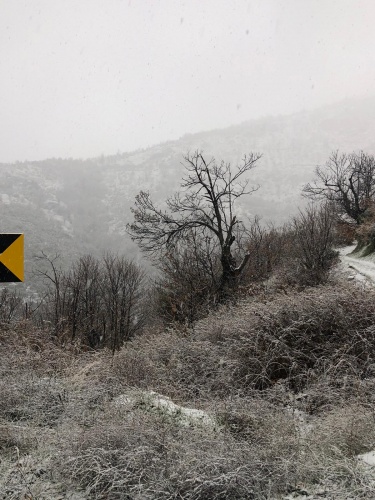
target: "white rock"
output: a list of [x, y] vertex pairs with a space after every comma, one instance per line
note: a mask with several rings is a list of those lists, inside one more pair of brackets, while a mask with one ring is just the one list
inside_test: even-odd
[[373, 466], [375, 466], [375, 450], [361, 455], [358, 455], [358, 458], [368, 465]]

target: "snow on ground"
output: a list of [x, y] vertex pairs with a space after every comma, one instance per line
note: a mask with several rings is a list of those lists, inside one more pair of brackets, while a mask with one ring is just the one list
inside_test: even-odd
[[375, 256], [374, 254], [364, 257], [356, 257], [352, 253], [356, 246], [356, 244], [340, 249], [341, 266], [341, 271], [348, 275], [348, 279], [364, 282], [367, 285], [375, 286]]
[[173, 418], [180, 423], [180, 425], [189, 427], [193, 425], [201, 426], [215, 430], [218, 426], [217, 422], [204, 411], [197, 409], [184, 407], [175, 403], [169, 398], [152, 391], [144, 391], [137, 395], [129, 395], [124, 394], [117, 397], [114, 401], [116, 406], [129, 405], [132, 407], [142, 407], [146, 411], [158, 411]]
[[358, 458], [364, 462], [366, 464], [371, 466], [375, 466], [375, 451], [373, 451], [360, 455], [358, 455]]

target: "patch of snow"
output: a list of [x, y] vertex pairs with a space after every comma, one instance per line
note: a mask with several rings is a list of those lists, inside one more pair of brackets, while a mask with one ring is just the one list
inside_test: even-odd
[[347, 265], [349, 269], [352, 269], [357, 272], [354, 274], [354, 278], [360, 281], [364, 281], [366, 278], [375, 284], [375, 262], [368, 260], [364, 260], [364, 258], [358, 259], [360, 258], [349, 257], [348, 255], [344, 255], [342, 258]]
[[361, 460], [368, 465], [373, 466], [375, 466], [375, 450], [364, 454], [358, 455], [357, 458]]
[[180, 425], [189, 427], [196, 425], [212, 429], [216, 429], [218, 426], [217, 422], [205, 411], [181, 406], [175, 403], [169, 398], [152, 391], [145, 391], [137, 396], [123, 394], [114, 399], [114, 404], [117, 406], [125, 406], [129, 405], [134, 408], [144, 407], [146, 411], [155, 410], [160, 411], [169, 416], [174, 418]]
[[357, 245], [352, 245], [340, 249], [341, 263], [341, 270], [351, 274], [346, 275], [348, 280], [355, 280], [363, 283], [364, 285], [371, 286], [375, 286], [375, 255], [370, 255], [366, 257], [355, 257], [352, 253], [356, 246]]
[[[286, 408], [286, 410], [293, 418], [297, 429], [301, 437], [306, 437], [313, 429], [313, 425], [310, 421], [310, 417], [309, 414], [301, 410], [292, 407], [288, 405]], [[303, 397], [304, 395], [300, 396]]]
[[122, 406], [130, 404], [133, 404], [135, 401], [135, 399], [129, 397], [124, 394], [121, 394], [114, 399], [114, 404], [117, 406]]
[[356, 244], [352, 244], [354, 245], [351, 245], [344, 247], [340, 249], [340, 254], [343, 256], [347, 255], [352, 253], [356, 247]]

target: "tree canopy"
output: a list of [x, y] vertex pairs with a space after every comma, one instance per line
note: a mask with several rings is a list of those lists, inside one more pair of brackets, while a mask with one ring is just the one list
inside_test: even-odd
[[220, 282], [220, 291], [230, 288], [243, 269], [249, 257], [246, 253], [240, 257], [238, 263], [233, 251], [233, 245], [236, 240], [237, 234], [243, 226], [234, 212], [236, 201], [243, 196], [253, 193], [260, 186], [249, 186], [249, 180], [246, 175], [249, 171], [255, 167], [261, 155], [256, 153], [252, 153], [244, 157], [243, 162], [233, 169], [230, 163], [221, 162], [217, 163], [213, 158], [208, 162], [200, 151], [184, 156], [184, 165], [186, 173], [181, 184], [181, 191], [166, 200], [166, 209], [159, 209], [152, 201], [149, 193], [141, 191], [136, 197], [135, 206], [132, 210], [134, 217], [134, 222], [127, 227], [133, 239], [143, 251], [154, 256], [183, 241], [191, 231], [198, 232], [202, 238], [214, 239], [220, 252], [220, 259], [222, 267], [222, 274]]
[[316, 178], [314, 182], [308, 184], [304, 187], [303, 192], [307, 197], [314, 199], [324, 199], [333, 202], [336, 206], [341, 216], [348, 217], [357, 224], [361, 224], [369, 208], [374, 201], [375, 191], [375, 161], [374, 156], [363, 152], [347, 154], [340, 154], [337, 150], [331, 154], [325, 165], [316, 167]]

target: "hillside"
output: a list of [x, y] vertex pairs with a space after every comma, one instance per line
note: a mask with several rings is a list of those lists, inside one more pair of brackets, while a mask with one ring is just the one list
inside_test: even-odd
[[314, 111], [250, 121], [232, 127], [184, 136], [178, 140], [157, 145], [143, 150], [86, 160], [60, 159], [0, 165], [0, 200], [2, 215], [0, 226], [1, 232], [24, 232], [26, 236], [26, 277], [31, 275], [33, 256], [43, 250], [50, 254], [58, 253], [68, 260], [87, 252], [97, 254], [107, 249], [124, 252], [133, 258], [138, 252], [125, 233], [125, 225], [131, 218], [130, 210], [135, 196], [141, 189], [150, 191], [154, 199], [161, 201], [178, 189], [183, 172], [182, 155], [200, 148], [208, 156], [236, 163], [248, 152], [257, 151], [263, 154], [258, 167], [253, 170], [251, 181], [261, 187], [240, 209], [243, 216], [258, 215], [281, 223], [303, 203], [300, 194], [301, 187], [312, 178], [315, 165], [324, 163], [332, 150], [352, 151], [360, 148], [373, 153], [375, 144], [375, 99], [350, 100]]
[[[0, 500], [33, 499], [75, 500], [158, 499], [261, 499], [268, 500], [373, 498], [375, 452], [374, 407], [375, 399], [375, 295], [372, 258], [361, 259], [335, 251], [329, 206], [304, 211], [310, 216], [296, 218], [293, 231], [273, 229], [249, 242], [251, 257], [234, 293], [220, 303], [205, 284], [204, 268], [190, 264], [199, 254], [186, 253], [188, 266], [171, 267], [164, 286], [155, 287], [138, 265], [106, 256], [101, 264], [91, 257], [82, 259], [69, 278], [60, 273], [50, 294], [45, 288], [34, 304], [0, 291]], [[241, 216], [257, 214], [281, 222], [298, 208], [300, 187], [311, 178], [315, 164], [324, 162], [333, 149], [373, 151], [372, 131], [375, 127], [375, 100], [344, 103], [310, 113], [259, 120], [221, 130], [191, 135], [141, 151], [82, 161], [60, 159], [1, 166], [2, 208], [1, 230], [26, 232], [26, 288], [33, 286], [34, 255], [42, 250], [68, 262], [84, 251], [97, 255], [107, 248], [121, 251], [129, 257], [140, 255], [124, 233], [135, 194], [141, 189], [148, 189], [160, 203], [178, 187], [182, 174], [181, 155], [198, 147], [226, 161], [238, 162], [245, 151], [262, 151], [264, 155], [258, 167], [251, 172], [253, 182], [263, 186], [240, 207]]]
[[0, 326], [0, 499], [9, 500], [23, 498], [56, 500], [177, 499], [203, 500], [211, 498], [280, 500], [373, 498], [375, 437], [373, 407], [374, 403], [375, 293], [372, 288], [364, 289], [346, 278], [305, 290], [272, 291], [270, 282], [258, 296], [246, 298], [235, 306], [219, 308], [188, 331], [175, 325], [163, 331], [153, 327], [128, 343], [112, 357], [108, 350], [79, 352], [73, 344], [62, 346], [51, 338], [50, 334], [26, 322]]

